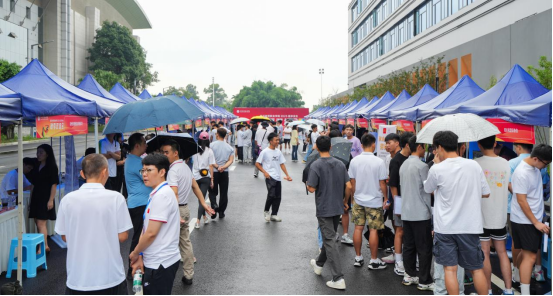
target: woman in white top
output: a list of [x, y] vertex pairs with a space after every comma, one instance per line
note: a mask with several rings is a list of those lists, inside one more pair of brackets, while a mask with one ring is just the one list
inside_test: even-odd
[[[209, 148], [210, 142], [208, 133], [204, 131], [199, 136], [198, 144], [200, 145], [203, 150], [192, 156], [193, 160], [193, 171], [192, 169], [193, 176], [197, 182], [205, 200], [208, 190], [213, 187], [213, 165], [216, 164], [213, 151]], [[209, 224], [209, 219], [206, 215], [205, 210], [200, 203], [199, 205], [198, 212], [198, 217], [195, 228], [200, 228], [200, 222], [202, 215], [204, 218], [204, 224]]]

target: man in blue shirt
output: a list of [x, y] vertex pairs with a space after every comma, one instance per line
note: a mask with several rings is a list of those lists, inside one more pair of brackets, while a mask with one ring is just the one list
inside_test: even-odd
[[[124, 167], [125, 180], [128, 193], [127, 204], [133, 227], [133, 235], [130, 250], [132, 252], [138, 244], [143, 225], [143, 216], [152, 188], [145, 186], [140, 170], [143, 168], [141, 156], [146, 152], [147, 145], [143, 134], [139, 133], [135, 133], [129, 137], [128, 141], [131, 150], [127, 157]], [[130, 265], [129, 265], [128, 277], [132, 277]]]

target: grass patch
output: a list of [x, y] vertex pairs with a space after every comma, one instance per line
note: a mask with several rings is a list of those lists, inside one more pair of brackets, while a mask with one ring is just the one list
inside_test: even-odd
[[[103, 131], [105, 127], [105, 125], [103, 125], [99, 124], [98, 127], [98, 132], [99, 134], [103, 133]], [[94, 133], [94, 125], [89, 125], [88, 128], [88, 132], [90, 133]]]
[[[18, 141], [18, 137], [16, 134], [15, 138], [11, 139], [7, 139], [7, 136], [5, 135], [1, 135], [1, 143], [13, 143]], [[42, 139], [38, 139], [34, 137], [31, 135], [26, 135], [28, 136], [23, 136], [23, 141], [29, 141], [44, 140]]]

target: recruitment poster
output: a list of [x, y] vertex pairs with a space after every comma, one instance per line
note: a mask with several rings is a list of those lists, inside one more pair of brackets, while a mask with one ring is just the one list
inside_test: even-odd
[[37, 138], [42, 138], [55, 137], [75, 135], [88, 133], [88, 124], [87, 117], [82, 116], [66, 115], [57, 115], [59, 116], [37, 117], [36, 120], [37, 134]]
[[385, 137], [390, 134], [392, 133], [396, 133], [397, 129], [398, 128], [394, 125], [382, 125], [382, 124], [378, 126], [378, 135], [377, 144], [378, 146], [376, 148], [377, 156], [384, 160], [385, 160], [387, 155], [390, 153], [385, 150]]

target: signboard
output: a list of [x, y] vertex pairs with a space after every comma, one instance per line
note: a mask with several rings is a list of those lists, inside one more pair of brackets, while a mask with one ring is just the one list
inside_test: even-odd
[[344, 119], [339, 119], [338, 123], [341, 125], [345, 125], [346, 124], [346, 120]]
[[191, 120], [187, 120], [184, 122], [185, 128], [186, 129], [192, 129], [192, 122]]
[[380, 124], [378, 127], [378, 134], [376, 151], [378, 157], [385, 161], [387, 155], [391, 154], [385, 150], [385, 138], [388, 134], [395, 133], [396, 133], [397, 129], [395, 125], [388, 125]]
[[326, 118], [326, 123], [330, 125], [332, 121], [331, 120], [329, 117], [327, 120]]
[[495, 137], [497, 141], [518, 143], [531, 144], [535, 144], [535, 133], [534, 126], [513, 123], [497, 118], [489, 118], [485, 120], [490, 122], [496, 126], [499, 130], [500, 134]]
[[180, 125], [178, 124], [171, 124], [169, 125], [168, 126], [168, 131], [175, 131], [180, 129]]
[[396, 125], [398, 131], [415, 132], [414, 125], [414, 123], [410, 121], [404, 120], [399, 120], [392, 122], [392, 125]]
[[371, 126], [374, 130], [378, 130], [380, 125], [384, 125], [386, 124], [386, 120], [384, 119], [371, 119]]
[[428, 119], [430, 120], [423, 120], [421, 123], [421, 129], [424, 128], [425, 125], [429, 123], [432, 119]]
[[195, 127], [198, 128], [202, 126], [202, 121], [201, 119], [197, 119], [196, 121], [195, 119]]
[[288, 119], [299, 119], [303, 118], [309, 114], [309, 108], [269, 108], [247, 107], [238, 107], [233, 109], [233, 114], [240, 117], [250, 118], [254, 116], [263, 116], [271, 118], [272, 120], [281, 119], [285, 120]]
[[346, 121], [346, 122], [348, 125], [352, 125], [353, 126], [355, 122], [353, 118], [348, 118]]
[[205, 118], [204, 121], [205, 125], [209, 126], [210, 124], [210, 119], [209, 118]]
[[145, 129], [148, 131], [163, 131], [164, 129], [164, 127], [157, 127], [155, 128], [151, 128]]
[[59, 116], [39, 117], [36, 118], [37, 138], [57, 137], [84, 134], [88, 134], [88, 124], [87, 117], [82, 116], [66, 115], [57, 115]]
[[358, 118], [357, 121], [357, 127], [360, 128], [364, 128], [368, 129], [368, 120], [364, 118]]

